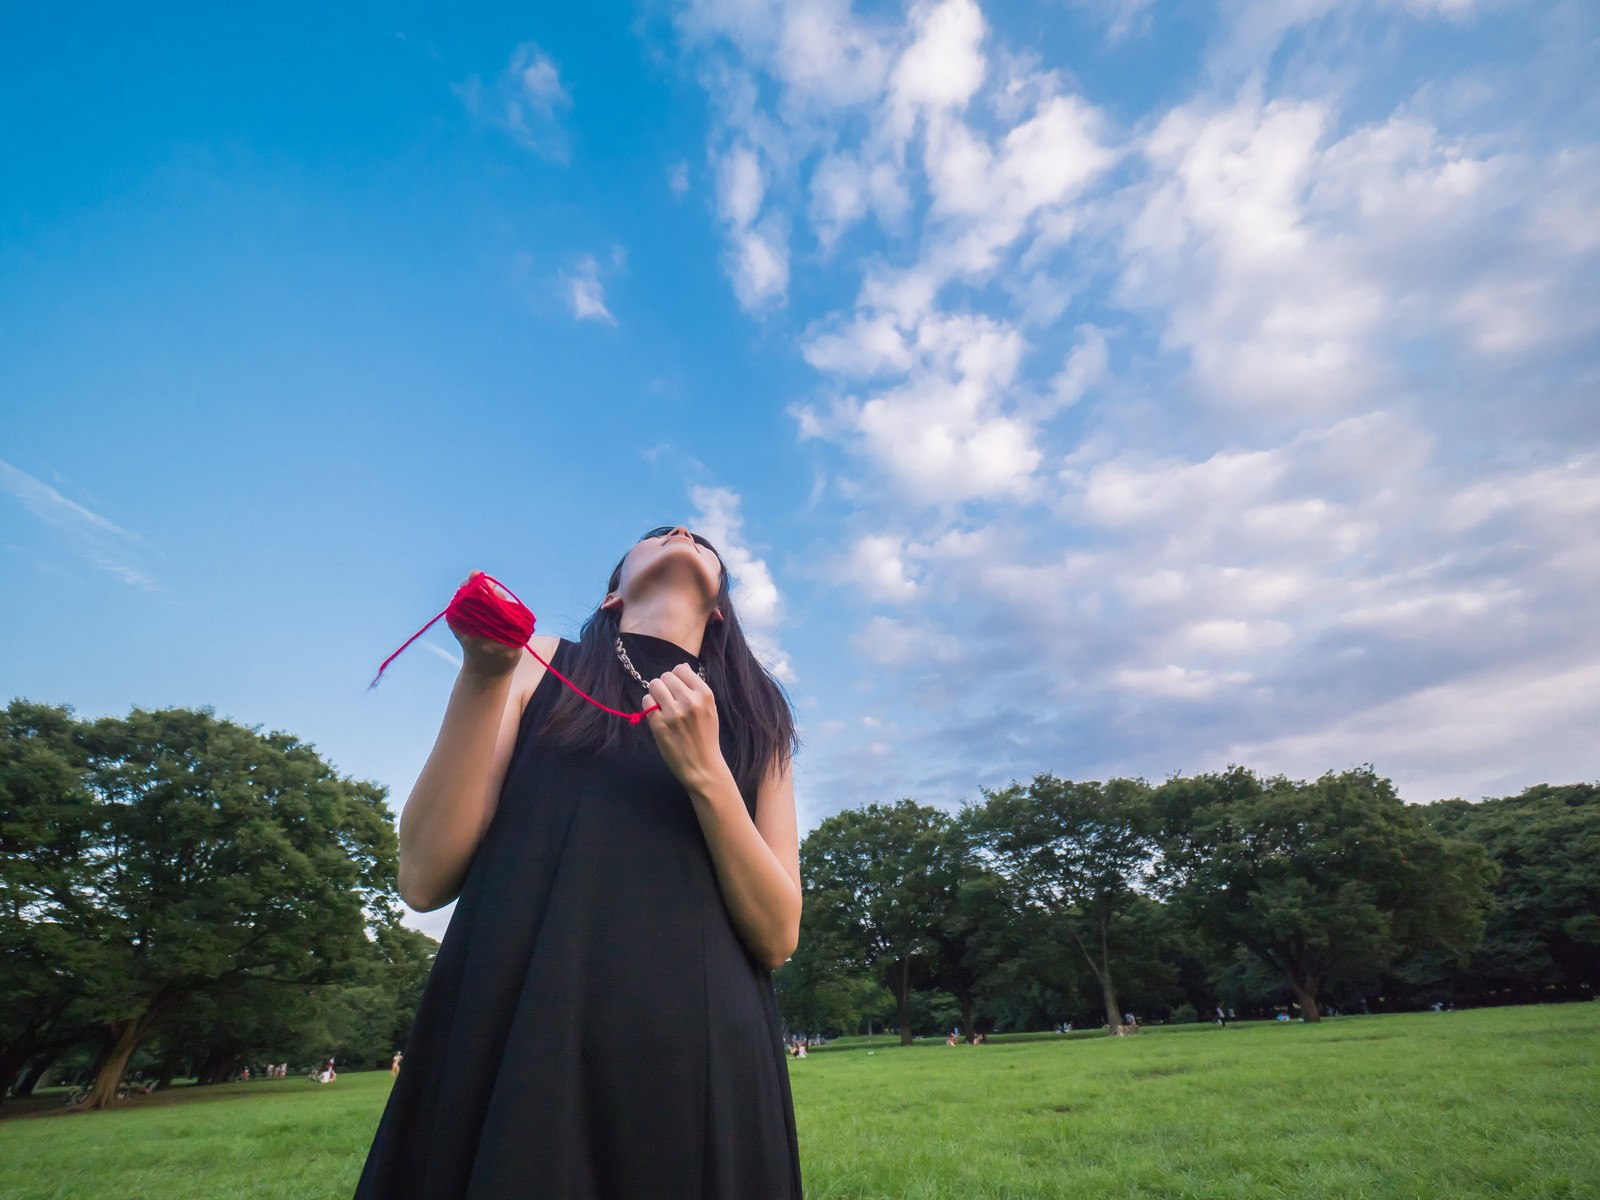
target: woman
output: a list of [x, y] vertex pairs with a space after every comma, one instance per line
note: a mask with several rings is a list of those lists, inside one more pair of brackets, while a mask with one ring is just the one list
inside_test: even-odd
[[407, 904], [424, 911], [459, 901], [426, 985], [397, 1079], [357, 1189], [358, 1200], [541, 1198], [784, 1200], [801, 1197], [798, 1150], [778, 1013], [770, 976], [798, 944], [801, 896], [791, 764], [796, 732], [784, 693], [750, 652], [734, 612], [726, 570], [713, 546], [681, 525], [652, 530], [623, 557], [576, 643], [540, 635], [530, 645], [555, 668], [609, 707], [637, 713], [659, 705], [637, 726], [589, 705], [523, 650], [455, 631], [465, 657], [435, 745], [404, 808], [400, 825], [400, 891]]

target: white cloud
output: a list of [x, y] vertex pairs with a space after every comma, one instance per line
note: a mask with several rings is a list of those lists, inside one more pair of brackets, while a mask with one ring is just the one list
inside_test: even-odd
[[1097, 386], [1106, 378], [1109, 359], [1107, 343], [1104, 334], [1092, 325], [1084, 325], [1077, 332], [1078, 340], [1068, 355], [1061, 369], [1050, 382], [1050, 397], [1054, 404], [1065, 407], [1075, 404], [1091, 389]]
[[773, 71], [799, 100], [820, 100], [833, 105], [858, 103], [881, 92], [889, 59], [877, 32], [856, 18], [847, 0], [807, 0], [782, 6], [782, 22], [772, 54]]
[[1458, 796], [1470, 799], [1511, 793], [1540, 782], [1564, 783], [1594, 778], [1593, 730], [1600, 726], [1600, 656], [1577, 660], [1536, 660], [1498, 667], [1438, 685], [1421, 688], [1354, 711], [1316, 729], [1288, 732], [1259, 742], [1239, 742], [1227, 748], [1226, 758], [1305, 777], [1332, 768], [1373, 761], [1394, 778], [1404, 799], [1421, 802]]
[[782, 617], [782, 598], [765, 559], [755, 556], [744, 539], [739, 495], [729, 489], [698, 485], [691, 488], [691, 500], [697, 510], [693, 527], [715, 545], [732, 577], [732, 597], [741, 625], [757, 655], [777, 678], [787, 683], [796, 678], [792, 665], [775, 637]]
[[908, 567], [905, 544], [901, 539], [889, 535], [869, 534], [857, 539], [841, 566], [840, 575], [858, 586], [872, 599], [890, 603], [899, 603], [911, 600], [917, 594], [917, 584]]
[[857, 316], [833, 332], [817, 333], [803, 347], [804, 358], [815, 368], [854, 379], [871, 378], [885, 373], [902, 374], [910, 369], [915, 360], [912, 349], [894, 320], [885, 315], [867, 317]]
[[1071, 6], [1087, 11], [1105, 25], [1107, 42], [1114, 45], [1131, 37], [1139, 36], [1147, 32], [1151, 25], [1153, 0], [1067, 0]]
[[787, 220], [780, 211], [760, 216], [766, 193], [765, 174], [759, 153], [750, 145], [739, 144], [715, 159], [718, 209], [727, 229], [729, 244], [724, 262], [742, 307], [753, 311], [784, 300], [788, 284]]
[[953, 503], [977, 497], [1026, 496], [1033, 488], [1033, 474], [1042, 459], [1030, 421], [1007, 410], [1006, 396], [1025, 347], [1016, 330], [986, 317], [929, 316], [917, 323], [914, 343], [897, 342], [892, 330], [880, 322], [859, 321], [838, 335], [822, 335], [807, 351], [813, 362], [829, 363], [859, 374], [909, 360], [904, 381], [859, 401], [844, 401], [825, 416], [810, 412], [806, 417], [821, 436], [846, 435], [908, 495], [923, 503]]
[[764, 183], [759, 159], [754, 150], [747, 146], [739, 146], [725, 154], [717, 164], [718, 198], [721, 213], [725, 220], [737, 227], [750, 226], [758, 216], [764, 195]]
[[579, 320], [589, 320], [615, 325], [617, 321], [607, 307], [599, 265], [593, 257], [586, 255], [581, 258], [573, 272], [562, 277], [574, 317]]
[[941, 3], [921, 3], [910, 12], [910, 25], [915, 37], [896, 63], [890, 86], [890, 100], [896, 126], [905, 137], [918, 110], [960, 109], [971, 99], [983, 81], [986, 63], [981, 47], [985, 32], [981, 11], [973, 0], [945, 0]]
[[668, 171], [668, 185], [674, 196], [680, 198], [687, 193], [690, 187], [689, 172], [687, 162], [680, 160], [670, 165]]
[[455, 89], [473, 114], [488, 124], [503, 130], [524, 147], [544, 157], [563, 163], [568, 159], [568, 138], [560, 117], [573, 103], [560, 78], [559, 68], [534, 41], [519, 44], [498, 80], [486, 87], [476, 75]]
[[832, 152], [821, 159], [811, 175], [808, 218], [823, 250], [828, 251], [848, 228], [871, 212], [885, 229], [898, 229], [912, 204], [902, 173], [889, 161], [869, 162], [858, 153]]
[[951, 661], [960, 654], [959, 642], [947, 632], [925, 623], [918, 623], [907, 619], [876, 616], [868, 620], [852, 640], [856, 650], [865, 659], [880, 666], [924, 669]]

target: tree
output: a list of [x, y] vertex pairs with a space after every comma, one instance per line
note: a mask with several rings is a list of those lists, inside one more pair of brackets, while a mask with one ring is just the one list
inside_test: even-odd
[[811, 1032], [856, 1030], [863, 1019], [877, 1010], [882, 999], [882, 987], [860, 963], [860, 950], [827, 920], [818, 918], [816, 898], [808, 896], [802, 916], [801, 936], [795, 953], [774, 975], [774, 985], [782, 1018], [789, 1029]]
[[396, 840], [382, 787], [339, 776], [310, 746], [283, 732], [265, 734], [215, 717], [210, 710], [134, 710], [128, 718], [104, 718], [83, 731], [88, 783], [97, 811], [98, 840], [77, 887], [91, 907], [104, 952], [88, 965], [82, 980], [89, 1002], [112, 1036], [86, 1104], [98, 1108], [111, 1101], [130, 1056], [166, 1015], [196, 995], [241, 985], [293, 987], [336, 981], [366, 949], [368, 920], [393, 909]]
[[1044, 914], [1075, 946], [1095, 978], [1111, 1032], [1123, 1024], [1113, 970], [1117, 947], [1114, 933], [1138, 902], [1151, 865], [1153, 848], [1149, 832], [1148, 788], [1141, 781], [1075, 782], [1042, 773], [1030, 785], [985, 792], [986, 802], [973, 816], [993, 855], [1026, 904]]
[[1242, 767], [1231, 767], [1224, 773], [1174, 778], [1157, 790], [1154, 801], [1162, 822], [1163, 876], [1166, 893], [1202, 934], [1221, 946], [1241, 946], [1281, 977], [1309, 1021], [1320, 1020], [1317, 993], [1331, 978], [1373, 978], [1404, 952], [1435, 944], [1464, 956], [1479, 936], [1493, 870], [1478, 845], [1439, 836], [1420, 811], [1401, 802], [1390, 783], [1366, 767], [1301, 783], [1278, 777], [1262, 780]]
[[838, 937], [838, 943], [853, 948], [856, 966], [877, 978], [895, 997], [902, 1045], [913, 1041], [910, 1010], [911, 991], [925, 980], [937, 947], [932, 931], [942, 906], [938, 898], [948, 891], [952, 852], [949, 813], [904, 799], [893, 805], [876, 804], [830, 816], [806, 837], [801, 849], [801, 866], [807, 909], [816, 909], [820, 926]]
[[1600, 985], [1600, 785], [1576, 784], [1564, 786], [1539, 785], [1512, 796], [1472, 803], [1454, 799], [1424, 806], [1423, 811], [1443, 836], [1468, 839], [1482, 846], [1498, 869], [1482, 940], [1475, 949], [1469, 970], [1455, 973], [1455, 986], [1533, 1000], [1551, 992], [1573, 996], [1592, 994]]
[[983, 861], [982, 837], [975, 810], [967, 807], [948, 829], [947, 870], [942, 874], [943, 889], [929, 931], [936, 948], [930, 972], [931, 983], [953, 995], [958, 1006], [964, 1035], [969, 1038], [977, 1032], [975, 1012], [980, 995], [1006, 979], [1008, 966], [1019, 956], [1018, 930], [1011, 917], [1017, 905], [1009, 881]]
[[100, 814], [85, 781], [85, 759], [74, 739], [78, 726], [69, 709], [16, 699], [0, 715], [0, 1096], [23, 1068], [33, 1062], [25, 1092], [55, 1054], [84, 1032], [83, 979], [102, 953], [97, 915], [81, 885], [100, 840]]

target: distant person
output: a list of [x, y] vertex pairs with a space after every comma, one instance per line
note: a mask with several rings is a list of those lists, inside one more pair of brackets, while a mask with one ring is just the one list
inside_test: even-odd
[[[453, 627], [464, 657], [433, 748], [401, 813], [398, 881], [405, 901], [424, 912], [457, 902], [416, 1012], [407, 1048], [413, 1061], [395, 1082], [356, 1190], [357, 1200], [436, 1200], [525, 1195], [787, 1200], [801, 1196], [798, 1138], [783, 1052], [772, 973], [795, 949], [802, 898], [791, 762], [796, 728], [787, 696], [747, 643], [734, 606], [729, 572], [714, 545], [681, 524], [648, 531], [621, 556], [575, 642], [537, 633], [523, 650]], [[560, 545], [562, 534], [537, 513], [485, 510], [484, 520], [528, 531], [537, 547]], [[633, 470], [603, 446], [593, 464], [626, 491], [640, 487]], [[546, 578], [544, 596], [565, 596], [569, 581]], [[556, 674], [625, 718], [594, 708]], [[551, 446], [559, 456], [574, 452], [576, 432]]]
[[958, 1040], [956, 1031], [952, 1030], [947, 1039], [947, 1044], [950, 1046], [955, 1046], [958, 1044]]
[[390, 1071], [392, 1079], [398, 1076], [403, 1056], [402, 1052], [396, 1051], [392, 1058]]
[[1218, 1025], [1225, 1028], [1228, 1020], [1227, 1015], [1221, 1006], [1217, 1006], [1215, 1010], [1215, 1020]]

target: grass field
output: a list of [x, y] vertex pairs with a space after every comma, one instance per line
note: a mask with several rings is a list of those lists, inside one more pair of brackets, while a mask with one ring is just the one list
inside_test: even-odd
[[[890, 1196], [920, 1200], [1149, 1197], [1224, 1200], [1293, 1197], [1407, 1198], [1600, 1197], [1600, 1003], [1451, 1013], [1339, 1018], [1322, 1024], [1155, 1028], [1133, 1039], [1069, 1038], [950, 1047], [941, 1040], [905, 1049], [880, 1038], [872, 1050], [840, 1050], [790, 1062], [808, 1200]], [[347, 1074], [328, 1087], [294, 1079], [174, 1091], [109, 1112], [0, 1120], [0, 1195], [7, 1200], [206, 1200], [229, 1195], [293, 1198], [349, 1197], [390, 1082], [386, 1073]]]

